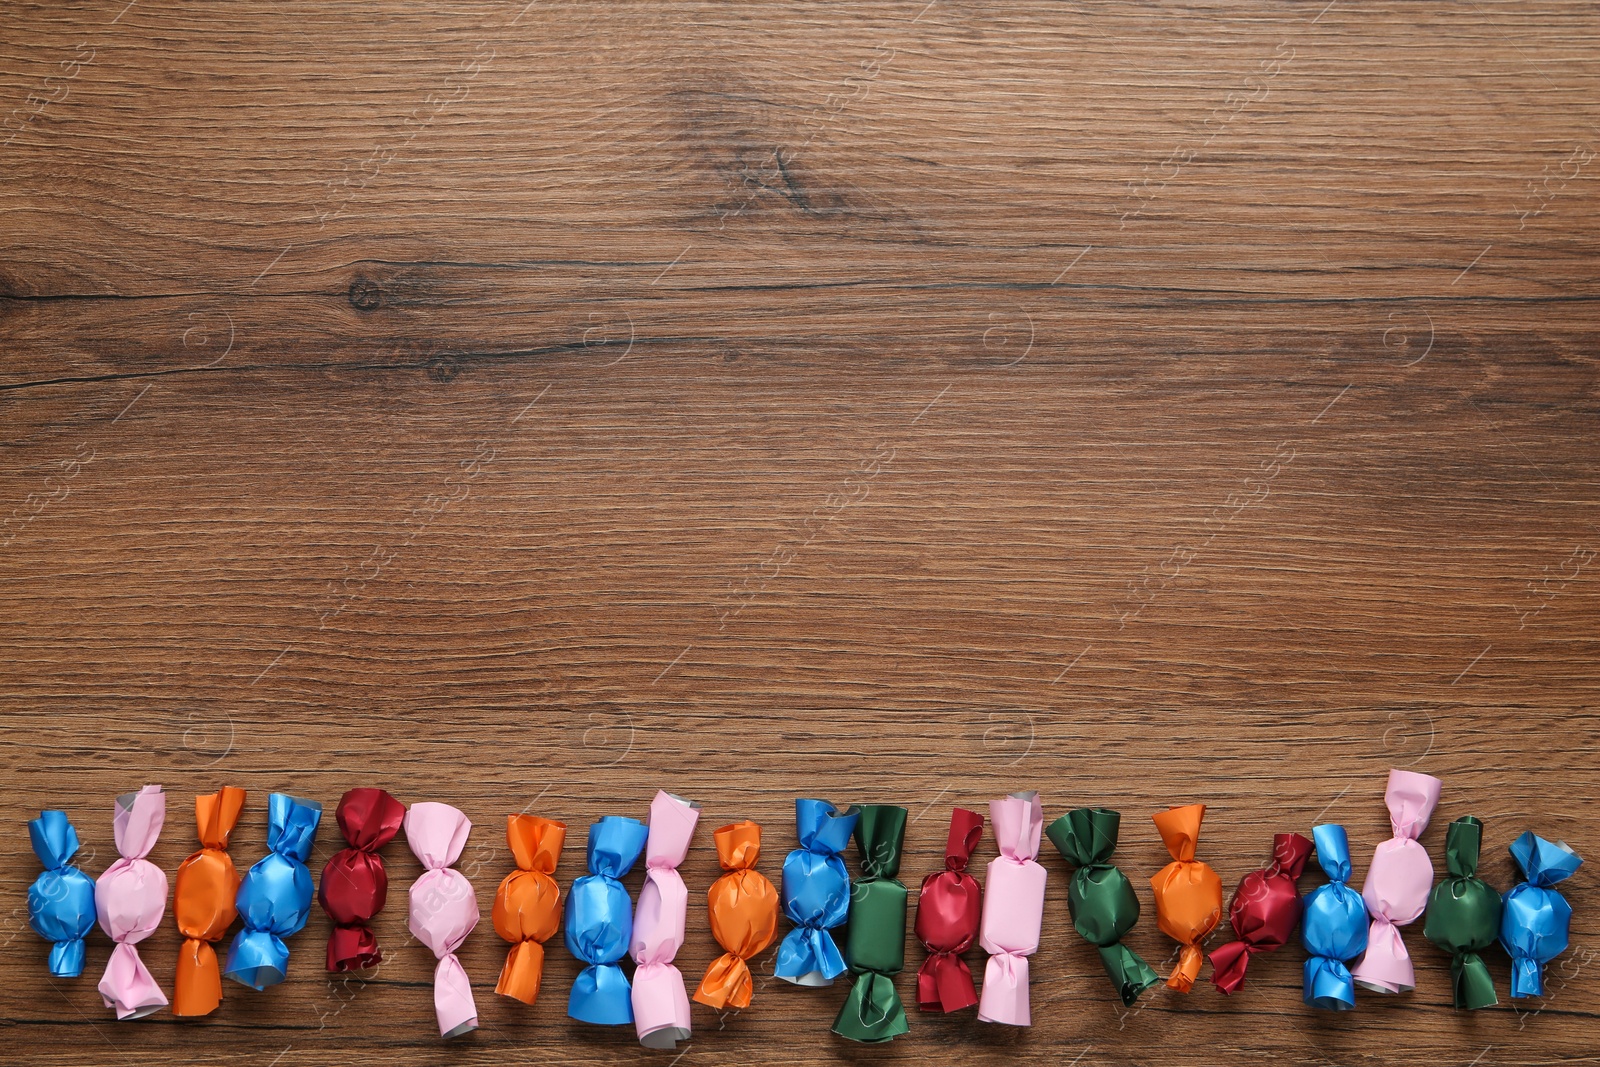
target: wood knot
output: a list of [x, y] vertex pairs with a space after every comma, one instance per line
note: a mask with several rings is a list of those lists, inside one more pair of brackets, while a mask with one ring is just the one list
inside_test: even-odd
[[348, 297], [350, 304], [358, 310], [373, 311], [382, 305], [382, 290], [378, 284], [366, 278], [358, 278], [351, 283], [349, 288]]

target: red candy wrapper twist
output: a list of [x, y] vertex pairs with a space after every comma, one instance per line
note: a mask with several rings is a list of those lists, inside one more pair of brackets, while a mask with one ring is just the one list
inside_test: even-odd
[[337, 822], [349, 846], [333, 855], [323, 870], [319, 892], [319, 902], [335, 924], [327, 945], [327, 971], [344, 972], [376, 966], [382, 959], [374, 934], [367, 924], [385, 906], [388, 881], [385, 866], [376, 851], [396, 837], [405, 814], [405, 807], [382, 788], [355, 788], [344, 794], [337, 808]]
[[1281, 833], [1274, 836], [1272, 860], [1265, 868], [1251, 872], [1242, 878], [1230, 904], [1228, 917], [1238, 939], [1223, 945], [1209, 954], [1213, 969], [1212, 980], [1220, 993], [1231, 994], [1243, 987], [1250, 957], [1258, 952], [1273, 951], [1288, 943], [1302, 915], [1303, 906], [1295, 885], [1313, 850], [1312, 841], [1297, 833]]

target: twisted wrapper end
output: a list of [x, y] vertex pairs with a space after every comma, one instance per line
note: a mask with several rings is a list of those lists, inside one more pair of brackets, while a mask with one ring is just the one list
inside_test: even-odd
[[375, 934], [365, 923], [335, 926], [330, 933], [327, 948], [326, 969], [330, 972], [348, 972], [378, 966], [383, 959]]
[[980, 1021], [1017, 1026], [1031, 1026], [1029, 988], [1029, 958], [1023, 954], [1001, 953], [989, 956], [977, 1016]]
[[462, 1035], [477, 1028], [479, 1024], [470, 983], [456, 955], [452, 951], [439, 958], [434, 973], [434, 1001], [441, 1038], [447, 1039]]
[[1097, 947], [1101, 961], [1124, 1006], [1131, 1007], [1142, 993], [1161, 981], [1160, 976], [1135, 952], [1120, 942]]
[[1473, 951], [1463, 951], [1453, 955], [1451, 968], [1453, 1004], [1455, 1008], [1473, 1010], [1494, 1006], [1498, 1001], [1492, 977], [1485, 962], [1479, 954]]
[[1238, 991], [1244, 985], [1248, 965], [1255, 948], [1249, 943], [1239, 939], [1225, 944], [1208, 954], [1213, 967], [1212, 980], [1218, 991], [1228, 996]]
[[80, 976], [84, 968], [86, 955], [86, 941], [80, 937], [53, 943], [48, 953], [48, 963], [50, 974], [54, 977], [75, 978]]
[[1527, 956], [1515, 955], [1512, 960], [1512, 973], [1511, 996], [1515, 998], [1532, 997], [1540, 997], [1544, 995], [1544, 985], [1542, 977], [1543, 965], [1541, 960]]
[[921, 1010], [948, 1013], [965, 1009], [978, 1003], [979, 999], [969, 965], [958, 952], [938, 951], [929, 954], [917, 972], [918, 1005]]
[[726, 952], [711, 963], [692, 999], [716, 1010], [722, 1010], [727, 1008], [742, 1009], [749, 1007], [754, 991], [753, 978], [745, 960], [733, 952]]
[[569, 997], [568, 1014], [579, 1021], [599, 1025], [625, 1025], [634, 1023], [630, 986], [627, 978], [619, 964], [615, 963], [590, 964], [580, 972], [574, 983]]
[[1389, 994], [1411, 991], [1415, 986], [1414, 967], [1396, 924], [1383, 916], [1374, 916], [1369, 928], [1367, 950], [1352, 970], [1353, 980], [1362, 987]]
[[1183, 993], [1190, 992], [1200, 972], [1204, 958], [1202, 950], [1197, 943], [1188, 942], [1181, 945], [1179, 960], [1167, 980], [1168, 987]]
[[146, 1016], [167, 1005], [168, 1001], [144, 964], [134, 944], [120, 941], [113, 950], [103, 977], [97, 986], [106, 1007], [115, 1009], [118, 1020], [136, 1019]]
[[495, 992], [530, 1005], [535, 1003], [541, 982], [545, 956], [544, 944], [534, 940], [522, 940], [512, 945], [497, 982]]
[[883, 1043], [909, 1032], [909, 1024], [891, 976], [867, 970], [857, 976], [833, 1026], [833, 1032], [860, 1043]]
[[259, 991], [284, 981], [289, 954], [288, 947], [280, 937], [268, 930], [247, 928], [239, 931], [230, 947], [224, 970], [225, 975]]
[[1319, 1009], [1340, 1011], [1354, 1009], [1355, 984], [1347, 967], [1340, 960], [1314, 956], [1306, 960], [1304, 970], [1304, 1002], [1308, 1005]]
[[848, 968], [830, 932], [822, 927], [802, 926], [793, 928], [784, 938], [779, 949], [775, 971], [776, 976], [798, 985], [816, 987], [828, 985]]
[[632, 997], [637, 1037], [645, 1048], [669, 1050], [691, 1035], [691, 1018], [689, 1000], [681, 972], [675, 965], [665, 962], [643, 963], [636, 970], [633, 978]]
[[181, 946], [176, 968], [173, 1015], [182, 1017], [203, 1016], [213, 1011], [220, 1005], [222, 998], [221, 972], [212, 942], [198, 938], [186, 938]]

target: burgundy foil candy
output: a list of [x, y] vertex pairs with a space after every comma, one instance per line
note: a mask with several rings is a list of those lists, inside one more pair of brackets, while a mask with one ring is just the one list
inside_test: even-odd
[[1243, 987], [1250, 957], [1258, 952], [1277, 950], [1290, 940], [1301, 918], [1303, 906], [1295, 885], [1313, 850], [1312, 841], [1297, 833], [1275, 834], [1271, 862], [1263, 869], [1251, 872], [1242, 878], [1230, 904], [1228, 917], [1238, 939], [1224, 944], [1209, 954], [1213, 968], [1212, 981], [1220, 992], [1230, 995]]
[[931, 873], [923, 881], [918, 898], [915, 932], [929, 954], [917, 974], [918, 1005], [921, 1010], [948, 1013], [976, 1005], [979, 1000], [969, 966], [961, 955], [972, 945], [979, 931], [981, 916], [981, 888], [973, 876], [965, 872], [973, 850], [981, 839], [984, 820], [981, 814], [957, 807], [952, 814], [945, 855], [945, 870]]
[[375, 936], [367, 923], [385, 906], [388, 880], [384, 863], [376, 851], [396, 837], [405, 814], [405, 807], [384, 790], [370, 787], [353, 789], [344, 794], [336, 810], [337, 822], [349, 846], [334, 854], [323, 869], [319, 892], [319, 902], [335, 924], [327, 945], [327, 971], [344, 972], [376, 966], [382, 959]]

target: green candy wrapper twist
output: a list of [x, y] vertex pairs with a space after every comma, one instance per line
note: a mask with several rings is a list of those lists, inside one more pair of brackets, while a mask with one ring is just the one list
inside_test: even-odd
[[1104, 967], [1124, 1006], [1132, 1006], [1143, 992], [1160, 981], [1160, 976], [1138, 955], [1120, 942], [1139, 918], [1140, 907], [1130, 881], [1120, 869], [1108, 862], [1116, 847], [1121, 816], [1117, 811], [1098, 808], [1080, 808], [1063, 815], [1046, 829], [1047, 836], [1075, 869], [1069, 887], [1069, 910], [1076, 931], [1097, 948]]
[[1476, 876], [1483, 825], [1476, 817], [1466, 816], [1451, 823], [1447, 829], [1446, 856], [1449, 876], [1432, 889], [1424, 924], [1424, 936], [1452, 956], [1451, 970], [1454, 1007], [1468, 1009], [1486, 1008], [1498, 1003], [1491, 974], [1479, 953], [1497, 941], [1502, 913], [1502, 895]]
[[862, 805], [854, 835], [861, 859], [862, 876], [853, 883], [844, 957], [855, 980], [831, 1030], [849, 1040], [867, 1043], [885, 1042], [908, 1032], [909, 1024], [893, 979], [904, 963], [908, 893], [906, 886], [897, 880], [908, 813], [906, 808], [889, 805]]

